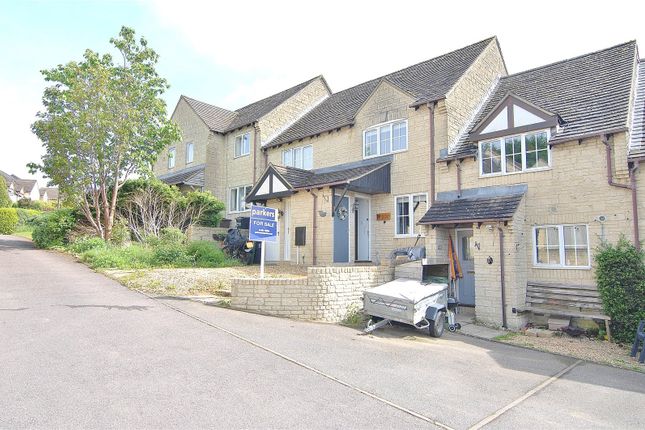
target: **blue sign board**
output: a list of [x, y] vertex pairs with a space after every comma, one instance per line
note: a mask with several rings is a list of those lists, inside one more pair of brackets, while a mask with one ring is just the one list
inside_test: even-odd
[[249, 240], [256, 241], [277, 242], [277, 209], [260, 206], [252, 205], [251, 210], [251, 214], [249, 226]]

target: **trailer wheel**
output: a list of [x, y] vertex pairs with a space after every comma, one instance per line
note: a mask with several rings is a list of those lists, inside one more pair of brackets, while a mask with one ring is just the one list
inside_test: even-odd
[[445, 315], [445, 311], [441, 310], [443, 311], [436, 312], [435, 319], [430, 321], [429, 328], [428, 328], [430, 336], [438, 338], [441, 337], [444, 331]]

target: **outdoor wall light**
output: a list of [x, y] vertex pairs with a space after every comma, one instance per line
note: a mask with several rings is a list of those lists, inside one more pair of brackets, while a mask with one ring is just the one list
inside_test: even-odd
[[487, 260], [487, 264], [491, 265], [493, 263], [493, 259], [492, 256], [488, 256], [486, 262]]

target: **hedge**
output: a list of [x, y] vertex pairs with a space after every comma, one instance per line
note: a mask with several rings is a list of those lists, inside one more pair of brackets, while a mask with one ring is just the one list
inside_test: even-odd
[[8, 235], [12, 234], [16, 231], [18, 224], [18, 215], [16, 209], [12, 208], [0, 208], [0, 234]]
[[79, 219], [79, 215], [77, 211], [70, 209], [61, 209], [51, 212], [47, 212], [35, 219], [36, 225], [32, 234], [32, 238], [35, 245], [40, 248], [49, 248], [66, 245], [68, 242], [68, 235], [74, 227]]
[[616, 245], [605, 243], [600, 246], [595, 256], [596, 268], [595, 273], [599, 292], [602, 300], [604, 312], [612, 318], [611, 325], [614, 339], [619, 342], [630, 343], [633, 339], [639, 320], [645, 319], [645, 264], [644, 260], [645, 254], [624, 238], [621, 238]]

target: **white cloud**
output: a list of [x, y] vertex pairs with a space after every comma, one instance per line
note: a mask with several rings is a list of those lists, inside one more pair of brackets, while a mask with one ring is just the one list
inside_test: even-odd
[[233, 107], [245, 104], [319, 74], [325, 75], [333, 90], [339, 90], [475, 42], [492, 35], [498, 35], [510, 70], [514, 72], [605, 47], [641, 36], [645, 33], [638, 21], [638, 13], [628, 14], [633, 7], [614, 0], [611, 8], [580, 7], [576, 2], [544, 1], [534, 9], [525, 3], [509, 2], [456, 1], [439, 3], [431, 1], [372, 1], [368, 2], [329, 0], [322, 2], [284, 1], [248, 1], [226, 2], [148, 0], [144, 2], [161, 25], [174, 32], [199, 54], [210, 59], [214, 67], [222, 68], [239, 75], [236, 85], [222, 102], [232, 103]]

